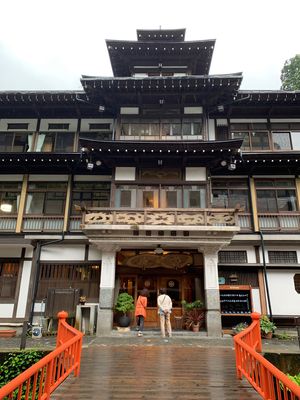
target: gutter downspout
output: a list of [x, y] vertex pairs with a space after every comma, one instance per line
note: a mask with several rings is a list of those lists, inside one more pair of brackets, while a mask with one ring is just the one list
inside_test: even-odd
[[266, 265], [265, 254], [264, 239], [263, 234], [260, 229], [258, 232], [260, 236], [261, 242], [262, 255], [263, 263], [263, 271], [264, 275], [265, 283], [267, 298], [268, 305], [270, 316], [270, 320], [273, 321], [273, 316], [272, 312], [270, 296], [269, 289], [267, 273], [267, 269]]
[[[272, 321], [273, 321], [273, 317], [270, 297], [268, 279], [267, 274], [267, 270], [265, 256], [264, 238], [259, 226], [259, 222], [257, 218], [257, 210], [255, 194], [251, 188], [251, 178], [249, 175], [248, 180], [248, 184], [250, 196], [250, 202], [252, 217], [252, 221], [254, 229], [254, 231], [260, 235], [260, 239], [262, 252], [263, 266], [263, 273], [266, 291], [267, 299], [267, 308], [269, 309], [270, 319]], [[254, 205], [254, 201], [255, 203], [255, 208]]]

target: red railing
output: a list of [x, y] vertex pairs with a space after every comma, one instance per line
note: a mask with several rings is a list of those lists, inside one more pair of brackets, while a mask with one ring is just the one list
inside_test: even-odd
[[59, 319], [56, 349], [43, 358], [0, 389], [0, 400], [5, 399], [14, 399], [31, 400], [35, 399], [42, 400], [49, 400], [52, 392], [74, 371], [75, 376], [79, 376], [83, 334], [69, 325], [66, 321], [68, 314], [63, 311], [58, 314]]
[[300, 386], [290, 380], [287, 376], [268, 361], [259, 353], [262, 349], [260, 330], [260, 314], [256, 313], [251, 313], [252, 325], [234, 337], [236, 360], [237, 377], [241, 380], [243, 375], [263, 398], [263, 399], [270, 400], [300, 400]]

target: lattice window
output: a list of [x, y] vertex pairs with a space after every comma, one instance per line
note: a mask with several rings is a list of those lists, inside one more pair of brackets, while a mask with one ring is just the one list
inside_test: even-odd
[[16, 287], [18, 275], [20, 267], [18, 262], [1, 262], [0, 265], [0, 298], [4, 299], [13, 299], [15, 296]]
[[59, 264], [41, 263], [41, 265], [37, 298], [41, 300], [46, 297], [49, 288], [61, 288], [59, 289], [68, 288], [79, 289], [81, 295], [86, 296], [89, 301], [97, 301], [99, 297], [100, 269], [100, 265], [96, 263], [92, 264], [77, 263], [71, 264]]
[[274, 264], [297, 264], [297, 255], [296, 251], [268, 251], [269, 259], [269, 263]]
[[243, 263], [247, 263], [247, 252], [245, 251], [219, 251], [218, 255], [219, 259], [219, 263], [225, 264], [228, 263], [234, 264]]
[[297, 293], [300, 293], [300, 274], [295, 274], [294, 277], [294, 281], [295, 289]]

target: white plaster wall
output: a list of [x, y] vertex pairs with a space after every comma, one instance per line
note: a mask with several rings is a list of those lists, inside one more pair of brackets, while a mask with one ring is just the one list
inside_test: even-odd
[[75, 175], [74, 177], [74, 181], [79, 182], [104, 182], [111, 181], [111, 176], [107, 175], [92, 175], [94, 176], [86, 175]]
[[209, 119], [208, 124], [208, 139], [211, 140], [215, 140], [215, 121], [213, 119]]
[[[80, 130], [83, 132], [88, 131], [90, 131], [90, 124], [94, 124], [98, 123], [103, 124], [113, 124], [113, 119], [81, 119], [81, 126]], [[99, 131], [99, 129], [94, 129], [96, 130], [91, 130], [94, 131]]]
[[21, 257], [22, 247], [18, 246], [18, 247], [11, 245], [12, 246], [5, 244], [6, 245], [2, 244], [4, 245], [0, 245], [0, 256], [4, 258], [10, 258], [8, 257], [15, 258]]
[[0, 304], [0, 318], [12, 318], [13, 314], [14, 304]]
[[98, 248], [93, 246], [89, 246], [88, 259], [89, 260], [94, 261], [100, 261], [102, 256], [101, 252]]
[[186, 181], [206, 181], [207, 178], [206, 173], [206, 168], [204, 167], [186, 167]]
[[260, 296], [259, 290], [258, 288], [254, 288], [252, 289], [252, 293], [253, 311], [256, 312], [261, 313], [261, 309]]
[[10, 175], [2, 174], [4, 175], [0, 175], [0, 181], [11, 182], [22, 182], [23, 180], [23, 175], [15, 175], [17, 174]]
[[1, 119], [0, 124], [0, 129], [1, 131], [5, 131], [9, 130], [7, 128], [8, 124], [13, 123], [27, 123], [28, 125], [28, 129], [24, 130], [25, 129], [15, 129], [10, 131], [27, 131], [32, 132], [30, 131], [35, 131], [37, 127], [37, 119]]
[[32, 258], [33, 256], [33, 248], [26, 248], [25, 251], [25, 258]]
[[41, 261], [83, 261], [85, 253], [85, 245], [51, 245], [43, 247], [41, 253], [41, 258], [40, 256]]
[[32, 263], [31, 261], [24, 261], [23, 266], [19, 296], [18, 301], [16, 317], [19, 318], [23, 318], [25, 317], [26, 307], [27, 300], [31, 273]]
[[115, 174], [115, 180], [118, 181], [133, 181], [135, 180], [135, 176], [136, 168], [134, 167], [116, 167]]
[[199, 107], [184, 107], [184, 114], [203, 114], [203, 107], [201, 106], [197, 106]]
[[300, 315], [300, 294], [296, 292], [294, 284], [294, 276], [296, 273], [300, 273], [300, 270], [268, 270], [268, 274], [267, 274], [269, 286], [270, 295], [272, 311], [273, 315]]
[[29, 182], [47, 182], [45, 181], [52, 182], [64, 182], [68, 181], [68, 175], [29, 175]]
[[[67, 131], [76, 132], [77, 130], [77, 126], [78, 120], [76, 119], [42, 119], [40, 123], [40, 128], [39, 130], [40, 132], [45, 131], [49, 131], [48, 126], [48, 124], [57, 123], [64, 124], [62, 123], [69, 124], [69, 127], [70, 128], [66, 129], [57, 130], [62, 132]], [[54, 129], [50, 129], [50, 131], [57, 131]]]

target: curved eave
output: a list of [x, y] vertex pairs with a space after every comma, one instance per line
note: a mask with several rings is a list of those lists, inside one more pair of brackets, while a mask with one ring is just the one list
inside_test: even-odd
[[271, 105], [269, 104], [276, 105], [300, 105], [300, 91], [285, 91], [281, 90], [275, 91], [249, 91], [239, 90], [237, 94], [236, 101], [238, 106], [240, 101], [242, 105]]
[[175, 41], [184, 41], [186, 29], [184, 28], [180, 28], [182, 29], [162, 29], [156, 30], [158, 29], [149, 30], [137, 29], [137, 40], [142, 41], [160, 40]]
[[226, 91], [236, 91], [239, 89], [242, 79], [242, 73], [235, 73], [237, 74], [223, 75], [198, 75], [179, 77], [167, 77], [127, 78], [92, 77], [84, 76], [82, 77], [81, 82], [85, 91], [90, 92], [98, 91], [113, 92], [122, 92], [126, 93], [131, 92], [150, 92], [154, 93], [158, 91], [175, 91], [186, 92], [206, 90], [218, 90], [221, 88]]
[[88, 97], [84, 91], [0, 91], [0, 107], [2, 103], [3, 104], [18, 103], [25, 104], [61, 104], [66, 103], [73, 104], [79, 101], [87, 101]]
[[81, 153], [48, 153], [39, 152], [15, 153], [17, 152], [9, 153], [0, 153], [0, 161], [1, 171], [9, 174], [22, 173], [39, 173], [60, 174], [73, 173], [82, 169], [86, 171], [86, 164], [83, 169], [80, 165], [82, 164]]
[[113, 71], [115, 76], [130, 76], [131, 74], [130, 68], [140, 60], [145, 63], [145, 59], [156, 63], [159, 57], [160, 62], [167, 63], [167, 60], [180, 60], [180, 62], [188, 60], [188, 62], [192, 68], [193, 73], [198, 74], [207, 74], [209, 71], [215, 44], [215, 40], [180, 42], [159, 42], [155, 41], [149, 42], [113, 40], [106, 40], [107, 47], [109, 54]]
[[219, 152], [228, 152], [234, 154], [238, 153], [242, 144], [243, 140], [211, 141], [136, 141], [102, 141], [80, 138], [79, 139], [81, 147], [93, 152], [103, 152], [112, 154], [113, 153], [143, 153], [161, 153], [169, 154], [172, 153], [176, 154], [181, 153], [194, 153], [212, 152], [210, 153]]

